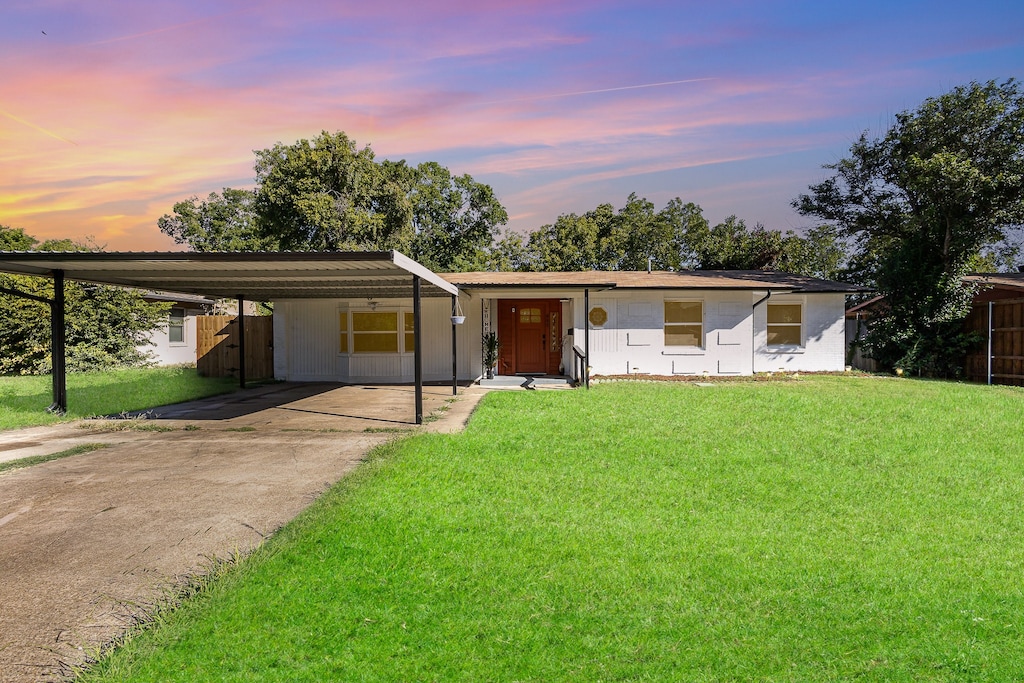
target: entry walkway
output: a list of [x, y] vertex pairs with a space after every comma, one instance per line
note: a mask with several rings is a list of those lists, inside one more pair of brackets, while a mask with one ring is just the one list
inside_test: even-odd
[[449, 387], [424, 387], [424, 412], [429, 422], [418, 428], [413, 421], [413, 387], [274, 384], [247, 391], [154, 410], [144, 420], [93, 421], [0, 433], [0, 454], [20, 457], [58, 452], [74, 441], [108, 442], [107, 448], [0, 474], [0, 682], [56, 681], [69, 665], [81, 663], [185, 578], [210, 566], [212, 560], [248, 552], [315, 500], [322, 492], [358, 465], [372, 447], [405, 431], [460, 431], [484, 391], [477, 387], [464, 388], [454, 401]]

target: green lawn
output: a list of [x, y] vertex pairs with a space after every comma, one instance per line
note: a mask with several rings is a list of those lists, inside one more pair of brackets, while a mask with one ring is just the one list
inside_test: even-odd
[[853, 680], [884, 681], [1023, 680], [1024, 669], [1024, 390], [895, 379], [814, 377], [786, 383], [732, 383], [706, 388], [689, 385], [614, 384], [570, 392], [510, 392], [489, 394], [463, 435], [418, 435], [388, 446], [238, 567], [104, 660], [87, 681], [792, 681]]
[[50, 376], [0, 376], [0, 430], [53, 423], [61, 420], [112, 414], [160, 406], [233, 390], [237, 387], [237, 380], [198, 377], [194, 368], [170, 367], [162, 368], [119, 369], [102, 372], [72, 373], [67, 375], [68, 414], [63, 418], [44, 412], [52, 401], [52, 385]]

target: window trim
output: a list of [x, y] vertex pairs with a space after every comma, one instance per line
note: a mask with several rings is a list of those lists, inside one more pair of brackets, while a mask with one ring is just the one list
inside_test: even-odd
[[[168, 313], [168, 345], [172, 347], [182, 347], [188, 345], [187, 336], [187, 310], [183, 307], [173, 306]], [[181, 339], [177, 341], [173, 340], [171, 336], [173, 328], [180, 328], [181, 335]], [[180, 323], [174, 323], [174, 311], [180, 311]]]
[[[338, 338], [339, 343], [338, 350], [339, 355], [350, 355], [352, 342], [351, 337], [351, 330], [350, 311], [346, 308], [344, 309], [339, 309], [338, 314], [339, 333]], [[342, 348], [342, 340], [344, 340], [344, 348]], [[341, 326], [344, 320], [344, 330]]]
[[[706, 308], [704, 299], [686, 298], [667, 298], [663, 300], [662, 313], [662, 344], [665, 349], [672, 349], [678, 352], [686, 349], [702, 351], [706, 349], [706, 335], [707, 331], [706, 320]], [[666, 306], [670, 303], [695, 303], [700, 305], [700, 323], [689, 322], [675, 323], [669, 323], [666, 319]], [[694, 345], [686, 344], [668, 344], [665, 338], [666, 329], [669, 325], [680, 326], [694, 326], [699, 324], [700, 328], [700, 333], [698, 343]]]
[[[766, 303], [765, 314], [765, 344], [766, 348], [776, 350], [799, 350], [805, 348], [804, 324], [805, 318], [806, 301], [802, 300], [796, 301], [774, 301]], [[773, 323], [769, 322], [769, 308], [775, 306], [795, 306], [799, 308], [800, 314], [800, 321], [797, 323]], [[795, 344], [791, 343], [773, 344], [769, 342], [769, 332], [772, 327], [798, 327], [799, 343]]]

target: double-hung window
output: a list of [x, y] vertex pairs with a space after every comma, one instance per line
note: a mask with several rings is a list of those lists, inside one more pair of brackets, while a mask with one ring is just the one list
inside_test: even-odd
[[664, 301], [664, 346], [680, 346], [703, 347], [703, 301]]
[[168, 328], [168, 340], [170, 344], [181, 344], [185, 343], [185, 309], [178, 307], [174, 307], [170, 309]]
[[798, 303], [776, 303], [767, 305], [767, 346], [802, 346], [802, 305]]

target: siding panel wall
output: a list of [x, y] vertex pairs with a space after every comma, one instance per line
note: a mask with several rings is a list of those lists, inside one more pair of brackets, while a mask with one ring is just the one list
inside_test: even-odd
[[[370, 310], [363, 301], [321, 300], [275, 301], [275, 346], [274, 367], [275, 377], [295, 381], [335, 381], [359, 383], [395, 383], [412, 382], [414, 378], [414, 357], [411, 349], [399, 354], [341, 354], [339, 346], [339, 316], [345, 311]], [[421, 323], [423, 336], [424, 381], [449, 381], [452, 374], [451, 339], [451, 298], [423, 298]], [[479, 376], [481, 318], [478, 301], [470, 303], [464, 294], [462, 304], [467, 318], [464, 324], [456, 327], [459, 358], [458, 372], [461, 379], [474, 379]], [[377, 310], [395, 310], [404, 318], [404, 313], [412, 311], [412, 299], [379, 301]]]
[[286, 327], [288, 336], [286, 347], [287, 355], [287, 379], [293, 381], [334, 381], [339, 380], [336, 369], [339, 327], [337, 302], [330, 300], [317, 300], [313, 301], [294, 301], [288, 307], [288, 319]]

